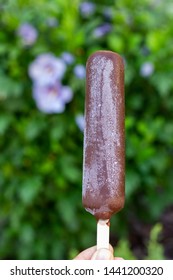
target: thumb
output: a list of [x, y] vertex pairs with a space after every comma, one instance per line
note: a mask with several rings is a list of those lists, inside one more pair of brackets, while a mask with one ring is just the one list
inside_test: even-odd
[[91, 259], [92, 260], [112, 260], [114, 259], [113, 254], [110, 250], [104, 248], [100, 249], [96, 250], [96, 251], [93, 255]]

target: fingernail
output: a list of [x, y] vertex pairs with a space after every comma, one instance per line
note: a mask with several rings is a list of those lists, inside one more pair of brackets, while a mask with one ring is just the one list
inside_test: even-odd
[[100, 249], [96, 251], [92, 257], [92, 260], [109, 260], [113, 259], [112, 253], [107, 249], [103, 249], [105, 248], [101, 249]]

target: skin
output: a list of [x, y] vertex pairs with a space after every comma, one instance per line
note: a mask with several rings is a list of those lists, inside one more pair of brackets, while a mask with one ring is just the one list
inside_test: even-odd
[[110, 244], [109, 246], [109, 250], [107, 249], [101, 249], [97, 250], [96, 246], [91, 247], [83, 251], [77, 255], [74, 259], [75, 260], [122, 260], [122, 258], [118, 257], [114, 257], [113, 247]]

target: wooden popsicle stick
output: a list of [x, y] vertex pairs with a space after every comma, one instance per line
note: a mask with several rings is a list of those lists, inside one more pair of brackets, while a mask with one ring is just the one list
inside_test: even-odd
[[109, 220], [100, 220], [102, 219], [98, 220], [97, 225], [97, 250], [103, 248], [109, 249]]

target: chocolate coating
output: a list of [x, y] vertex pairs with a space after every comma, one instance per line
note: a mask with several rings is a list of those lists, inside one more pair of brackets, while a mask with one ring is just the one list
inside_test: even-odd
[[84, 147], [83, 168], [83, 180], [82, 199], [83, 205], [87, 211], [94, 215], [98, 219], [108, 219], [123, 208], [125, 197], [124, 191], [125, 171], [125, 151], [124, 120], [125, 116], [124, 99], [124, 68], [123, 59], [116, 53], [109, 51], [97, 51], [89, 57], [87, 62], [86, 83], [85, 116]]

